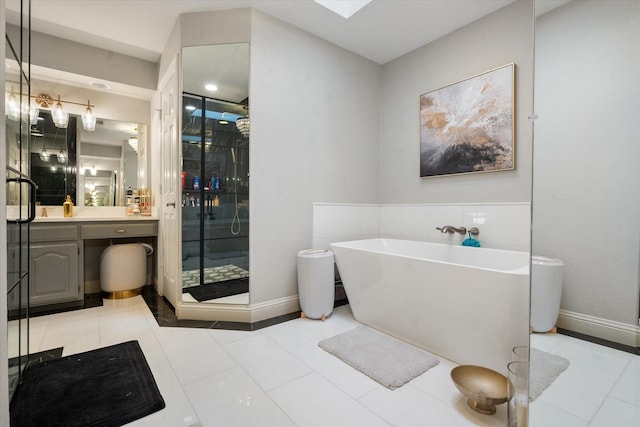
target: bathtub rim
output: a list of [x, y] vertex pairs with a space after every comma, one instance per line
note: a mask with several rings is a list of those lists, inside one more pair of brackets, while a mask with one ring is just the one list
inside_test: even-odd
[[[531, 267], [531, 253], [526, 252], [492, 248], [483, 248], [469, 247], [458, 245], [454, 245], [446, 243], [404, 239], [377, 237], [371, 238], [334, 242], [329, 244], [337, 263], [337, 257], [333, 249], [333, 245], [339, 248], [355, 250], [363, 252], [410, 259], [412, 260], [432, 262], [440, 264], [497, 272], [516, 275], [530, 275]], [[444, 247], [456, 247], [462, 250], [480, 250], [505, 253], [527, 255], [528, 262], [525, 262], [523, 266], [513, 269], [498, 269], [466, 264], [401, 254], [397, 254], [377, 249], [358, 247], [352, 245], [358, 242], [368, 242], [371, 241], [390, 241], [420, 243]]]

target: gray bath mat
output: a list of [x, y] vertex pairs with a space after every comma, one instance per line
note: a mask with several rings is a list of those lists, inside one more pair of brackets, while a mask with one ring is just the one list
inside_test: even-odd
[[530, 400], [535, 400], [569, 365], [569, 361], [561, 356], [554, 355], [531, 347], [530, 360], [530, 387], [529, 392], [530, 396]]
[[320, 347], [384, 386], [392, 390], [403, 385], [438, 364], [439, 360], [426, 351], [388, 335], [367, 327], [362, 326], [317, 343]]

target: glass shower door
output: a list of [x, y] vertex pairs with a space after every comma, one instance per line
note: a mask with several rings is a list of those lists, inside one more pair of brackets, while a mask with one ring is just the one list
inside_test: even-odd
[[[243, 135], [235, 124], [237, 120], [247, 114], [243, 105], [187, 94], [183, 97], [184, 106], [182, 144], [183, 161], [182, 182], [182, 221], [183, 301], [194, 302], [210, 301], [221, 302], [248, 303], [249, 279], [249, 193], [248, 170], [249, 164], [248, 135]], [[241, 295], [248, 301], [240, 301]]]
[[5, 100], [6, 199], [7, 213], [6, 235], [7, 241], [7, 308], [8, 330], [7, 343], [9, 383], [9, 398], [12, 398], [26, 368], [29, 357], [29, 224], [35, 217], [35, 208], [36, 186], [29, 176], [30, 126], [37, 116], [31, 108], [30, 77], [30, 49], [31, 43], [30, 18], [31, 0], [21, 0], [21, 31], [14, 34], [6, 33]]
[[[29, 170], [29, 116], [19, 115], [15, 117], [7, 117], [6, 132], [7, 160], [6, 173], [7, 235], [7, 293], [9, 392], [11, 397], [20, 381], [29, 358], [29, 224], [35, 217], [35, 208], [36, 186], [25, 172]], [[29, 98], [23, 95], [21, 104], [24, 105], [24, 98]]]

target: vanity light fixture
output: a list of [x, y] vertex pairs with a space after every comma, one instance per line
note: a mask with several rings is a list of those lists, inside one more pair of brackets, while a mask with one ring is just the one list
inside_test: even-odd
[[98, 175], [97, 174], [97, 170], [95, 166], [95, 165], [82, 164], [79, 171], [80, 173], [80, 175], [85, 175], [87, 169], [89, 170], [91, 175], [94, 176]]
[[62, 147], [57, 155], [57, 159], [59, 163], [66, 163], [67, 159], [67, 156], [64, 150], [63, 151]]
[[10, 93], [6, 93], [5, 108], [7, 118], [13, 121], [20, 121], [20, 106], [16, 96], [12, 88]]
[[33, 100], [30, 104], [28, 111], [30, 125], [36, 125], [38, 121], [39, 117], [39, 109], [37, 105]]
[[46, 146], [43, 145], [43, 149], [40, 151], [39, 156], [42, 161], [47, 162], [50, 160], [50, 153], [46, 150]]
[[81, 117], [84, 130], [89, 131], [94, 131], [96, 124], [96, 117], [91, 107], [89, 99], [87, 102], [87, 107], [85, 111]]
[[128, 139], [128, 142], [132, 149], [137, 153], [138, 151], [138, 138], [134, 136], [133, 136]]
[[69, 117], [68, 112], [64, 110], [62, 103], [78, 105], [86, 107], [85, 111], [81, 117], [82, 119], [83, 129], [87, 131], [95, 131], [96, 117], [93, 111], [94, 106], [90, 104], [90, 100], [85, 104], [61, 99], [59, 94], [56, 102], [48, 94], [41, 94], [36, 96], [32, 96], [35, 100], [35, 104], [41, 108], [46, 109], [51, 109], [51, 113], [53, 121], [56, 127], [61, 128], [67, 128]]
[[51, 113], [53, 121], [56, 127], [61, 128], [66, 128], [68, 125], [69, 117], [68, 113], [64, 110], [60, 100], [60, 96], [58, 94], [58, 100]]

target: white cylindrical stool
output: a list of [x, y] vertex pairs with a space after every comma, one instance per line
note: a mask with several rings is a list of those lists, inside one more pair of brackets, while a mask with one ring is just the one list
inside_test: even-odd
[[564, 262], [558, 259], [545, 257], [534, 254], [531, 258], [532, 271], [531, 269], [531, 327], [534, 332], [547, 332], [553, 330], [558, 319], [561, 301], [563, 278], [563, 270]]
[[302, 312], [300, 316], [324, 320], [332, 313], [335, 296], [334, 259], [333, 253], [327, 250], [316, 250], [311, 249], [298, 252], [298, 280], [299, 300]]
[[147, 265], [146, 256], [154, 251], [149, 244], [133, 243], [129, 244], [118, 244], [112, 245], [106, 248], [101, 255], [100, 272], [100, 286], [104, 297], [108, 299], [116, 299], [132, 297], [141, 294], [142, 289], [146, 282], [146, 269]]

